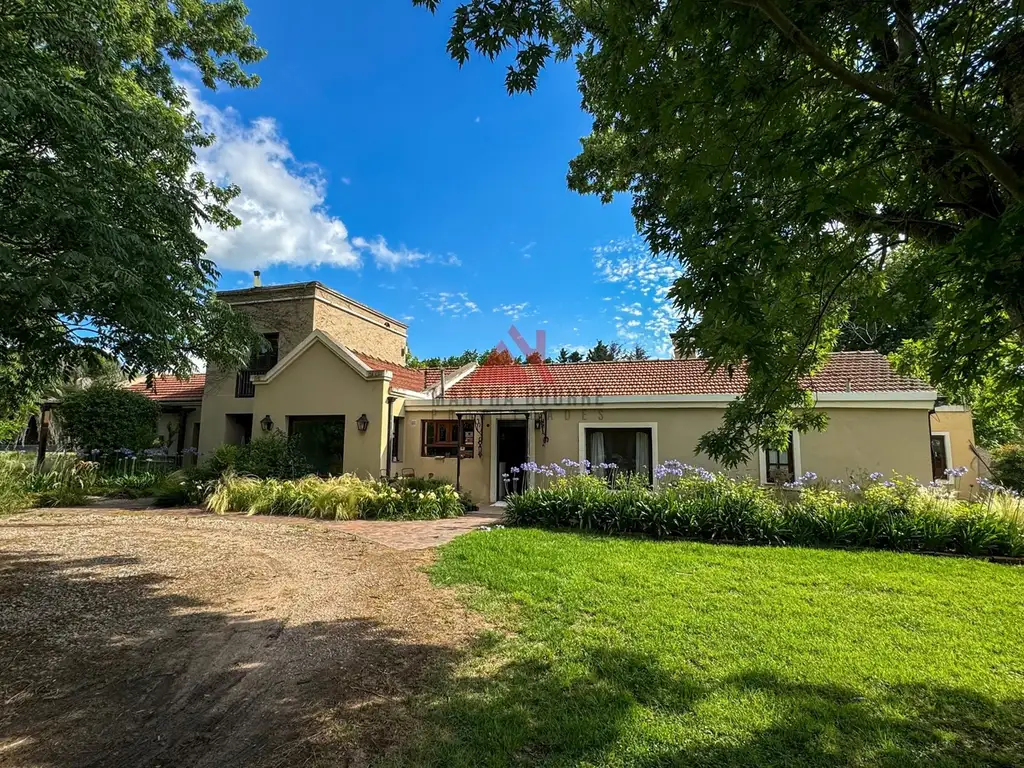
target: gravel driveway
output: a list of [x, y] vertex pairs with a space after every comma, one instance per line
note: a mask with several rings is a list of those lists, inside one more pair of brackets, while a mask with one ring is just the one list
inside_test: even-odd
[[432, 587], [422, 569], [433, 558], [430, 551], [395, 551], [319, 525], [271, 525], [249, 520], [160, 515], [151, 512], [67, 511], [28, 512], [0, 522], [0, 766], [361, 766], [399, 746], [413, 725], [405, 701], [451, 667], [479, 624], [448, 592]]

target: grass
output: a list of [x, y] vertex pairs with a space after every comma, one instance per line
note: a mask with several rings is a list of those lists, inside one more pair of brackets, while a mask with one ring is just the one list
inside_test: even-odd
[[969, 560], [880, 552], [851, 552], [637, 540], [508, 528], [466, 535], [444, 547], [431, 575], [438, 584], [452, 586], [507, 633], [495, 630], [430, 696], [415, 702], [426, 723], [400, 764], [460, 766], [537, 765], [578, 766], [883, 766], [1022, 765], [1024, 756], [1024, 569]]

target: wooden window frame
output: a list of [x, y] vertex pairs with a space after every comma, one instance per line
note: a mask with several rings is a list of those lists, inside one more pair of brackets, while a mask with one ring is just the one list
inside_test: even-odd
[[[458, 432], [459, 419], [423, 419], [421, 426], [421, 456], [430, 458], [447, 457], [453, 458], [459, 455]], [[472, 458], [474, 454], [474, 421], [470, 419], [463, 419], [463, 435], [462, 458]], [[434, 439], [429, 443], [427, 438], [428, 425], [433, 425]], [[446, 431], [444, 440], [437, 440], [437, 434], [443, 427]]]

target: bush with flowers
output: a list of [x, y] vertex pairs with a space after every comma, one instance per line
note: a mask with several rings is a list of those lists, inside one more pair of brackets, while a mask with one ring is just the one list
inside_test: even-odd
[[653, 488], [645, 478], [570, 460], [548, 465], [524, 464], [522, 473], [547, 478], [546, 484], [526, 483], [528, 489], [507, 498], [506, 522], [518, 525], [755, 544], [862, 547], [925, 552], [1024, 557], [1024, 509], [1019, 493], [988, 482], [972, 500], [957, 499], [955, 481], [967, 471], [963, 467], [949, 471], [953, 484], [918, 485], [911, 478], [873, 473], [861, 478], [825, 481], [810, 472], [789, 483], [764, 488], [751, 478], [735, 478], [671, 460], [655, 467]]

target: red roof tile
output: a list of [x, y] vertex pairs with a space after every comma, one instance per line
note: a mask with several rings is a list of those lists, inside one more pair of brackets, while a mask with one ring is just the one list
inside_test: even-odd
[[[743, 393], [747, 377], [742, 369], [730, 377], [723, 369], [709, 374], [704, 361], [696, 360], [660, 360], [557, 364], [524, 366], [483, 366], [451, 387], [445, 395], [452, 398], [558, 397], [728, 394]], [[872, 352], [836, 353], [823, 370], [804, 385], [818, 392], [844, 392], [927, 391], [931, 389], [923, 382], [897, 375], [883, 355]]]
[[353, 353], [364, 363], [373, 370], [391, 371], [393, 375], [391, 386], [395, 388], [419, 392], [426, 389], [424, 370], [405, 367], [360, 353]]
[[161, 375], [153, 377], [149, 387], [145, 381], [129, 385], [128, 389], [144, 394], [152, 399], [160, 401], [202, 400], [205, 383], [205, 373], [200, 374], [194, 374], [187, 379], [181, 380], [171, 375]]

